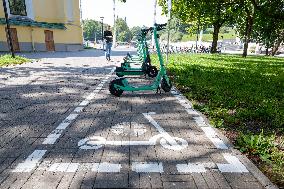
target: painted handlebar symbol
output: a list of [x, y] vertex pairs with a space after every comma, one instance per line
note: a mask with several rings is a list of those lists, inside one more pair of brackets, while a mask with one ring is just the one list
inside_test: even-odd
[[99, 136], [94, 136], [80, 140], [78, 143], [78, 147], [79, 145], [80, 149], [89, 150], [94, 149], [98, 149], [104, 146], [104, 145], [121, 146], [153, 146], [157, 144], [158, 139], [160, 139], [160, 143], [164, 148], [174, 150], [181, 150], [187, 147], [188, 145], [187, 141], [181, 138], [176, 137], [172, 137], [171, 142], [173, 139], [176, 143], [172, 144], [166, 138], [166, 137], [161, 134], [159, 134], [152, 137], [147, 141], [108, 141], [104, 138]]
[[104, 138], [99, 136], [94, 136], [80, 140], [77, 145], [82, 149], [88, 150], [91, 149], [98, 149], [104, 146], [104, 145], [125, 146], [152, 146], [156, 145], [158, 140], [160, 139], [160, 143], [164, 148], [174, 150], [181, 150], [187, 147], [188, 145], [187, 141], [181, 138], [175, 137], [170, 136], [152, 117], [151, 115], [155, 115], [157, 113], [153, 112], [149, 112], [151, 113], [143, 113], [144, 117], [161, 133], [152, 137], [147, 141], [108, 141]]

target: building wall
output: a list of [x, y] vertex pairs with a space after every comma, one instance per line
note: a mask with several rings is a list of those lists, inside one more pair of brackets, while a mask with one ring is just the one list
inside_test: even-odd
[[[16, 28], [21, 51], [46, 51], [45, 42], [45, 35], [44, 31], [47, 30], [53, 31], [54, 42], [56, 51], [66, 51], [81, 50], [83, 46], [83, 39], [82, 28], [80, 24], [80, 17], [79, 0], [25, 0], [28, 1], [32, 1], [33, 5], [33, 12], [34, 20], [39, 22], [58, 23], [64, 23], [67, 29], [65, 30], [33, 27], [11, 26], [11, 28]], [[0, 25], [0, 51], [4, 51], [8, 50], [8, 48], [6, 40], [5, 25]], [[0, 5], [0, 17], [4, 19], [3, 7], [1, 2]]]

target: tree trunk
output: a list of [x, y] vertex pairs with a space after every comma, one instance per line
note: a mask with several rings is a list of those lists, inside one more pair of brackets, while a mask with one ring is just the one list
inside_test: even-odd
[[244, 44], [243, 55], [241, 56], [246, 57], [247, 57], [248, 45], [248, 44], [250, 41], [252, 31], [253, 23], [253, 16], [251, 16], [249, 12], [247, 12], [246, 25], [245, 35]]
[[221, 25], [220, 23], [216, 23], [212, 26], [214, 26], [213, 39], [211, 50], [211, 53], [217, 53], [218, 40], [218, 36], [220, 29]]
[[279, 47], [283, 41], [284, 39], [284, 32], [282, 32], [274, 45], [274, 47], [272, 49], [271, 55], [274, 56], [275, 56], [275, 55], [277, 52], [279, 48]]
[[270, 55], [269, 54], [269, 49], [270, 48], [266, 47], [266, 56]]

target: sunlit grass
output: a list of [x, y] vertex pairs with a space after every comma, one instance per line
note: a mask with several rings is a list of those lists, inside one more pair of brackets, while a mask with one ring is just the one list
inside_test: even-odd
[[17, 56], [14, 58], [13, 59], [11, 55], [3, 55], [1, 56], [0, 57], [0, 67], [11, 65], [17, 64], [21, 64], [27, 62], [31, 61], [30, 60], [26, 58], [19, 56]]

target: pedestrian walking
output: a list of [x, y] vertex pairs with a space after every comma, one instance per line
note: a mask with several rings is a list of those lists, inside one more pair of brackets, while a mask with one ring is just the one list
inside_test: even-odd
[[106, 58], [109, 62], [111, 60], [110, 57], [111, 53], [111, 49], [113, 40], [113, 35], [111, 31], [111, 28], [112, 27], [108, 26], [106, 31], [104, 31], [104, 37], [106, 44], [106, 49], [105, 56], [106, 54]]

